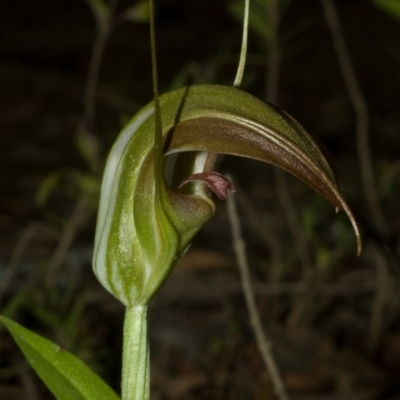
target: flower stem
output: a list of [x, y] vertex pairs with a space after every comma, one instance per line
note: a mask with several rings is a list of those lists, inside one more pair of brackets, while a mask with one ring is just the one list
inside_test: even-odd
[[122, 372], [122, 400], [148, 400], [150, 395], [149, 362], [149, 352], [147, 332], [147, 306], [137, 306], [135, 307], [128, 307], [126, 310], [123, 334], [123, 349]]
[[247, 50], [248, 34], [249, 14], [250, 0], [245, 0], [244, 13], [243, 31], [242, 36], [242, 44], [240, 56], [239, 63], [236, 75], [234, 82], [234, 87], [238, 87], [241, 85], [243, 77], [246, 62]]

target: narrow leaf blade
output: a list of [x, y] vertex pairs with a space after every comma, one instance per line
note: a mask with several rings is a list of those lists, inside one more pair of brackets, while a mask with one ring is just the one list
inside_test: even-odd
[[79, 359], [67, 351], [63, 350], [56, 344], [32, 332], [20, 325], [5, 317], [0, 317], [1, 321], [5, 324], [7, 328], [33, 368], [58, 400], [117, 400], [119, 398], [111, 388], [98, 376], [92, 371]]

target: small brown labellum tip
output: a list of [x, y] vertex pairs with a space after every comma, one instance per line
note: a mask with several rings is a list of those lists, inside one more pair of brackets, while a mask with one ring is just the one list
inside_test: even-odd
[[235, 192], [234, 185], [226, 178], [222, 175], [216, 172], [204, 172], [202, 173], [198, 173], [185, 178], [179, 186], [179, 188], [183, 187], [188, 183], [195, 181], [201, 181], [205, 183], [208, 187], [208, 188], [212, 190], [218, 198], [222, 200], [226, 200], [228, 193], [228, 191]]

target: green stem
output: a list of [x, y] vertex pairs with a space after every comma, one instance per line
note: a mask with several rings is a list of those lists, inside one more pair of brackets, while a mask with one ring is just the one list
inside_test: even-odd
[[248, 35], [249, 13], [250, 0], [245, 0], [244, 15], [242, 44], [239, 63], [236, 76], [234, 82], [234, 87], [238, 87], [241, 85], [243, 77], [246, 61], [247, 49]]
[[156, 186], [156, 197], [160, 186], [160, 177], [163, 176], [163, 158], [162, 129], [161, 112], [159, 99], [158, 78], [156, 48], [155, 26], [154, 15], [154, 0], [149, 0], [150, 26], [151, 57], [152, 63], [152, 74], [153, 92], [155, 111], [155, 126], [154, 155]]
[[122, 400], [148, 400], [150, 396], [149, 359], [149, 352], [147, 332], [147, 306], [137, 306], [135, 307], [128, 307], [126, 310], [123, 335], [123, 349], [122, 372]]

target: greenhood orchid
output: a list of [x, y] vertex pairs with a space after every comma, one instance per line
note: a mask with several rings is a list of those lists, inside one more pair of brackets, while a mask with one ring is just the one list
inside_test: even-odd
[[[199, 85], [186, 87], [160, 96], [164, 161], [161, 163], [154, 158], [154, 144], [155, 114], [153, 102], [142, 109], [123, 130], [110, 152], [103, 179], [95, 240], [94, 265], [95, 274], [104, 287], [124, 304], [129, 307], [146, 305], [171, 272], [176, 262], [184, 253], [196, 233], [212, 217], [215, 206], [207, 187], [213, 189], [219, 197], [224, 198], [227, 190], [234, 189], [229, 181], [213, 171], [214, 154], [229, 154], [252, 158], [279, 166], [302, 180], [333, 204], [337, 210], [344, 210], [349, 217], [356, 235], [358, 252], [361, 248], [360, 237], [356, 223], [350, 209], [341, 195], [335, 175], [322, 147], [288, 114], [236, 88], [214, 85]], [[174, 161], [165, 161], [175, 155]]]

